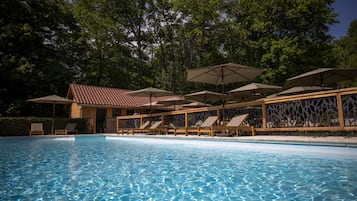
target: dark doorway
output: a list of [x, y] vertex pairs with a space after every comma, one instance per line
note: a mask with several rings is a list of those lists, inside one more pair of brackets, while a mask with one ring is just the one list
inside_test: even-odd
[[96, 112], [96, 133], [103, 133], [105, 132], [106, 124], [105, 126], [106, 114], [106, 109], [97, 109]]

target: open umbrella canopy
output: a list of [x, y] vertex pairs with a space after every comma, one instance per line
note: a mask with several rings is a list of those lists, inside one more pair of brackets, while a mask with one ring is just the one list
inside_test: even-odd
[[52, 135], [54, 132], [54, 125], [55, 109], [55, 105], [58, 104], [69, 104], [73, 102], [72, 100], [62, 97], [55, 95], [48, 95], [50, 96], [46, 96], [38, 98], [31, 99], [27, 100], [28, 102], [43, 103], [53, 104], [52, 115], [51, 132]]
[[284, 86], [288, 88], [290, 87], [299, 86], [323, 86], [336, 83], [342, 81], [355, 79], [357, 76], [357, 69], [345, 68], [320, 68], [313, 70], [294, 77], [287, 79], [287, 80]]
[[187, 81], [203, 83], [213, 84], [217, 85], [248, 81], [252, 80], [262, 73], [265, 70], [261, 69], [232, 63], [223, 64], [212, 66], [193, 69], [187, 70]]
[[150, 88], [146, 88], [134, 91], [128, 92], [127, 94], [132, 96], [145, 97], [149, 97], [149, 104], [150, 110], [151, 112], [152, 101], [152, 97], [156, 97], [169, 96], [174, 94], [172, 92], [161, 89], [149, 87]]
[[186, 99], [191, 100], [202, 101], [203, 103], [212, 102], [216, 102], [221, 100], [221, 97], [225, 94], [210, 91], [206, 90], [204, 90], [202, 91], [196, 92], [189, 94], [184, 95], [185, 98], [186, 96]]
[[173, 97], [168, 98], [166, 99], [160, 100], [159, 99], [158, 104], [166, 105], [164, 106], [169, 106], [173, 105], [174, 106], [174, 110], [176, 110], [176, 106], [179, 105], [185, 104], [187, 103], [191, 103], [192, 101], [187, 100], [182, 96], [175, 96]]
[[195, 101], [187, 104], [181, 105], [185, 108], [194, 108], [205, 107], [209, 107], [213, 105], [203, 103], [198, 101]]
[[278, 86], [265, 84], [259, 83], [250, 83], [250, 84], [234, 89], [228, 92], [231, 94], [243, 94], [241, 95], [248, 94], [261, 94], [274, 92], [278, 91], [282, 89], [282, 87]]
[[177, 105], [191, 103], [192, 101], [187, 100], [182, 96], [176, 96], [172, 97], [166, 99], [160, 100], [156, 103], [168, 106], [169, 105]]
[[[187, 70], [187, 81], [203, 83], [221, 85], [221, 93], [224, 94], [225, 92], [224, 85], [226, 84], [238, 82], [250, 81], [254, 79], [265, 70], [257, 68], [231, 63], [224, 64]], [[225, 97], [221, 95], [222, 108], [223, 106], [222, 113], [222, 119], [224, 119], [224, 107]]]
[[73, 102], [72, 100], [62, 97], [55, 95], [49, 95], [51, 96], [46, 96], [38, 98], [30, 99], [26, 101], [32, 102], [39, 103], [59, 104], [69, 104]]
[[148, 88], [146, 88], [129, 92], [127, 94], [132, 96], [145, 97], [156, 97], [169, 96], [174, 94], [172, 92], [161, 89], [150, 87]]
[[259, 99], [263, 97], [262, 94], [258, 93], [234, 93], [229, 95], [229, 99], [230, 101], [243, 102], [251, 101]]
[[278, 93], [277, 95], [289, 95], [300, 94], [312, 92], [327, 90], [331, 89], [333, 89], [329, 87], [313, 86], [301, 86], [299, 87], [293, 87], [291, 88]]

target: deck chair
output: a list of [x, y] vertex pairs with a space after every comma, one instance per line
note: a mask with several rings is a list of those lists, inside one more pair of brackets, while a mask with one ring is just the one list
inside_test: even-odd
[[218, 117], [216, 116], [209, 116], [201, 125], [196, 128], [186, 128], [186, 133], [193, 132], [198, 134], [199, 137], [201, 133], [209, 133], [210, 136], [214, 136], [214, 128], [215, 124], [217, 121]]
[[156, 133], [160, 133], [164, 131], [163, 128], [160, 127], [162, 123], [162, 121], [155, 121], [149, 128], [139, 129], [133, 129], [133, 136], [135, 132], [136, 133], [149, 133], [147, 134]]
[[55, 130], [55, 134], [58, 135], [67, 135], [69, 133], [77, 133], [78, 135], [78, 129], [77, 131], [76, 126], [77, 124], [75, 123], [68, 123], [64, 129], [59, 129]]
[[125, 128], [121, 131], [127, 132], [128, 135], [130, 132], [133, 134], [137, 131], [147, 129], [151, 122], [152, 121], [146, 121], [138, 128]]
[[32, 134], [39, 134], [44, 135], [43, 124], [44, 123], [31, 123], [31, 127], [29, 133], [30, 137]]
[[224, 131], [228, 133], [230, 133], [230, 131], [234, 131], [236, 136], [238, 136], [240, 130], [247, 130], [251, 132], [253, 137], [255, 135], [255, 131], [254, 126], [245, 125], [246, 121], [248, 118], [249, 114], [241, 114], [243, 115], [236, 116], [231, 119], [226, 125], [222, 126], [218, 126], [213, 129], [216, 131]]

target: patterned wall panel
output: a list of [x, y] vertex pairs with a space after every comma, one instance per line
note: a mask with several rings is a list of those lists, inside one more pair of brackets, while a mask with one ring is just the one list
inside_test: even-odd
[[357, 126], [357, 94], [352, 94], [350, 95], [346, 95], [342, 96], [343, 111], [345, 124], [346, 127], [353, 126]]
[[337, 102], [336, 97], [328, 97], [311, 99], [294, 101], [280, 103], [268, 104], [267, 107], [267, 128], [290, 127], [311, 127], [338, 126], [338, 119]]

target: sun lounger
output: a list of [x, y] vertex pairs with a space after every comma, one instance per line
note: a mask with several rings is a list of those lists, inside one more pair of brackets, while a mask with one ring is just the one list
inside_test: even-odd
[[34, 134], [39, 134], [44, 135], [43, 124], [41, 123], [31, 123], [31, 127], [29, 133], [30, 136]]
[[146, 133], [153, 134], [158, 133], [165, 132], [165, 128], [161, 127], [162, 121], [156, 121], [148, 128], [141, 129], [137, 128], [139, 129], [133, 129], [132, 131], [133, 136], [134, 134], [135, 133]]
[[[214, 136], [214, 128], [216, 121], [217, 123], [218, 117], [216, 116], [209, 116], [202, 124], [195, 128], [186, 128], [186, 135], [191, 132], [196, 133], [197, 133], [199, 137], [201, 133], [208, 133], [210, 136]], [[175, 134], [176, 136], [176, 133]]]
[[226, 125], [222, 126], [218, 126], [214, 127], [214, 131], [218, 131], [230, 133], [230, 131], [234, 131], [236, 136], [240, 135], [239, 134], [239, 131], [244, 130], [250, 131], [252, 134], [253, 137], [255, 135], [255, 131], [254, 126], [250, 126], [245, 124], [247, 119], [248, 119], [249, 114], [241, 114], [243, 115], [236, 116], [231, 119]]
[[77, 133], [78, 135], [78, 129], [77, 131], [76, 126], [77, 124], [75, 123], [68, 123], [64, 129], [59, 129], [55, 130], [55, 134], [58, 135], [67, 135], [69, 133]]
[[149, 126], [151, 122], [150, 121], [146, 121], [138, 128], [119, 128], [117, 132], [120, 134], [125, 134], [123, 133], [129, 134], [131, 132], [133, 134], [135, 130], [141, 130], [145, 129]]

